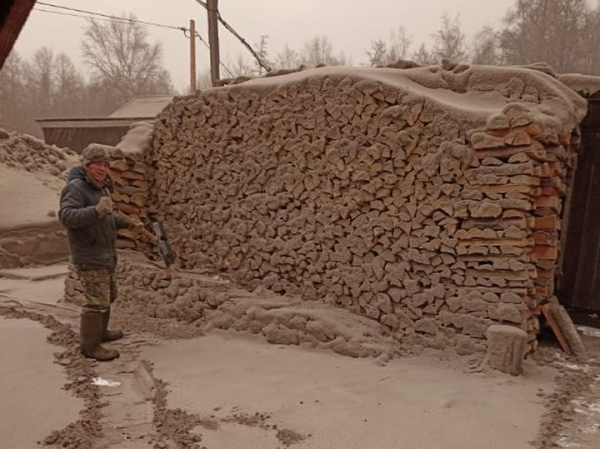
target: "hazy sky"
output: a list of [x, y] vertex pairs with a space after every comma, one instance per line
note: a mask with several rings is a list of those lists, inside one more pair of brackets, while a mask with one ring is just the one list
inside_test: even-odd
[[[258, 44], [261, 35], [269, 35], [269, 55], [273, 56], [287, 44], [294, 49], [301, 49], [305, 41], [317, 35], [330, 37], [336, 55], [342, 51], [353, 60], [354, 65], [367, 63], [366, 52], [372, 40], [388, 38], [392, 29], [402, 26], [413, 39], [412, 52], [423, 42], [430, 42], [430, 37], [440, 26], [442, 14], [447, 11], [453, 18], [457, 13], [468, 40], [485, 25], [498, 26], [508, 9], [514, 6], [515, 0], [218, 0], [222, 17], [252, 45]], [[206, 39], [206, 11], [194, 0], [42, 0], [47, 3], [114, 15], [131, 12], [141, 20], [180, 27], [189, 27], [189, 19], [195, 19], [198, 31]], [[24, 57], [28, 57], [40, 46], [45, 45], [57, 52], [64, 52], [81, 66], [80, 43], [86, 23], [84, 19], [52, 14], [33, 10], [14, 48]], [[165, 67], [170, 71], [175, 87], [182, 89], [189, 84], [189, 44], [181, 31], [152, 27], [148, 27], [150, 40], [163, 42], [165, 57]], [[222, 26], [220, 30], [222, 61], [235, 60], [241, 54], [250, 62], [251, 54]], [[200, 43], [197, 47], [199, 71], [208, 67], [208, 50]], [[37, 8], [55, 10], [38, 4]]]

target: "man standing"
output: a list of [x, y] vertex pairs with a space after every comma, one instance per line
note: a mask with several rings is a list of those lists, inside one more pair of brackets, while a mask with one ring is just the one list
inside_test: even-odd
[[[70, 171], [67, 184], [61, 193], [59, 216], [60, 221], [67, 229], [71, 258], [84, 289], [85, 301], [81, 312], [80, 337], [82, 353], [87, 357], [102, 361], [112, 360], [119, 356], [118, 351], [104, 348], [100, 343], [121, 339], [123, 335], [122, 331], [108, 330], [111, 303], [116, 300], [117, 294], [115, 271], [117, 261], [116, 256], [116, 236], [117, 229], [130, 227], [130, 222], [118, 214], [114, 212], [112, 201], [108, 193], [112, 188], [112, 182], [110, 176], [109, 154], [104, 147], [92, 144], [82, 152], [82, 165], [74, 168]], [[141, 226], [142, 222], [134, 225]]]

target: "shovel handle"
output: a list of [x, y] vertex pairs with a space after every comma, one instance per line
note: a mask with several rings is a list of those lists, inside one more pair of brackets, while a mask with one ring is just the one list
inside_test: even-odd
[[155, 235], [142, 226], [136, 226], [142, 223], [138, 220], [136, 220], [121, 212], [119, 212], [119, 215], [125, 219], [130, 225], [135, 226], [135, 229], [139, 230], [142, 234], [149, 238], [152, 242], [156, 243], [158, 239]]
[[147, 237], [153, 242], [156, 243], [158, 239], [157, 238], [154, 234], [150, 232], [146, 229], [142, 227], [143, 228], [139, 228], [141, 233]]

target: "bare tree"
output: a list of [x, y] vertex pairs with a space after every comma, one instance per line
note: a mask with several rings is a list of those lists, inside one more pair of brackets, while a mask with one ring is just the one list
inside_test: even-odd
[[428, 50], [425, 44], [423, 42], [418, 50], [413, 53], [412, 58], [414, 61], [422, 65], [432, 65], [440, 61], [437, 61], [432, 51]]
[[389, 40], [387, 43], [381, 39], [371, 42], [371, 48], [367, 53], [369, 60], [371, 66], [383, 66], [397, 61], [406, 57], [408, 53], [411, 44], [411, 40], [403, 27], [399, 27], [396, 29], [391, 31]]
[[406, 57], [412, 44], [412, 40], [404, 28], [401, 26], [391, 31], [390, 36], [390, 41], [389, 58], [392, 60], [389, 62], [393, 62], [399, 59]]
[[370, 65], [373, 67], [387, 65], [387, 45], [383, 40], [379, 39], [379, 40], [371, 42], [370, 50], [367, 51], [367, 57], [368, 55]]
[[308, 66], [316, 66], [320, 64], [333, 65], [347, 65], [348, 61], [343, 52], [338, 56], [333, 55], [333, 45], [327, 36], [316, 36], [305, 43], [304, 48], [301, 54], [301, 62]]
[[55, 89], [53, 101], [53, 109], [57, 111], [61, 116], [81, 116], [85, 110], [85, 106], [82, 101], [83, 97], [83, 92], [85, 84], [82, 76], [76, 69], [72, 61], [65, 53], [61, 53], [55, 59], [54, 81]]
[[598, 6], [588, 17], [587, 25], [584, 33], [584, 46], [588, 51], [584, 53], [582, 72], [596, 75], [600, 75], [600, 0]]
[[[251, 62], [248, 62], [244, 55], [239, 54], [236, 59], [232, 61], [228, 61], [224, 64], [227, 69], [226, 71], [228, 76], [238, 77], [239, 76], [249, 76], [251, 77], [264, 75], [265, 70], [261, 64], [255, 59]], [[262, 35], [259, 43], [254, 46], [258, 48], [256, 53], [262, 62], [269, 66], [273, 65], [268, 59], [268, 35]]]
[[472, 61], [474, 64], [489, 65], [496, 65], [501, 63], [501, 59], [498, 34], [491, 26], [486, 26], [479, 31], [475, 36], [473, 44]]
[[586, 0], [518, 0], [516, 6], [508, 12], [504, 20], [505, 26], [500, 37], [501, 47], [509, 64], [527, 64], [537, 62], [546, 62], [558, 72], [581, 71], [587, 71], [585, 60], [590, 51], [597, 53], [597, 49], [587, 47], [586, 42], [587, 35], [593, 15]]
[[347, 58], [343, 52], [336, 56], [333, 50], [333, 46], [329, 39], [325, 36], [318, 36], [306, 41], [301, 51], [295, 50], [286, 45], [282, 51], [276, 54], [274, 66], [279, 69], [295, 69], [302, 65], [313, 67], [321, 64], [330, 65], [347, 65], [351, 64], [351, 59]]
[[26, 109], [25, 98], [26, 89], [24, 75], [24, 62], [17, 52], [13, 50], [7, 59], [0, 73], [0, 127], [10, 130], [17, 130], [31, 133], [34, 124], [32, 120], [28, 122]]
[[243, 76], [248, 76], [252, 77], [257, 75], [257, 71], [252, 63], [248, 63], [244, 57], [240, 53], [237, 58], [233, 61], [229, 61], [224, 64], [228, 68], [228, 72], [234, 77]]
[[[163, 94], [172, 92], [172, 86], [168, 72], [163, 67], [163, 51], [160, 43], [152, 44], [148, 42], [148, 35], [145, 27], [139, 23], [113, 19], [105, 24], [90, 19], [81, 47], [85, 62], [91, 67], [94, 78], [94, 82], [103, 86], [112, 97], [119, 103], [124, 101], [135, 95], [154, 94]], [[128, 19], [134, 20], [136, 16], [130, 15]]]
[[276, 67], [283, 69], [293, 69], [297, 68], [302, 64], [302, 60], [299, 54], [296, 50], [292, 49], [286, 44], [282, 52], [277, 53], [276, 57], [275, 62]]
[[55, 57], [53, 51], [47, 47], [42, 47], [34, 52], [31, 63], [24, 65], [28, 96], [31, 104], [37, 105], [37, 112], [39, 117], [47, 117], [51, 115], [52, 107], [52, 99], [55, 90], [54, 63]]
[[[257, 54], [261, 61], [266, 64], [270, 66], [271, 64], [268, 59], [268, 41], [269, 35], [261, 35], [259, 44], [257, 45], [258, 49]], [[256, 68], [256, 70], [259, 76], [263, 75], [265, 70], [256, 60], [254, 63]]]
[[434, 43], [432, 51], [433, 55], [438, 61], [442, 59], [447, 59], [454, 62], [465, 62], [467, 55], [467, 50], [465, 46], [465, 36], [462, 32], [460, 26], [460, 21], [458, 15], [452, 21], [446, 11], [442, 16], [442, 21], [441, 28], [433, 35]]

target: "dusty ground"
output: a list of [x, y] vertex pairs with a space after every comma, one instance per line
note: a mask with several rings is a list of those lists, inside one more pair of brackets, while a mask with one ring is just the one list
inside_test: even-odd
[[[0, 364], [0, 432], [14, 449], [36, 448], [38, 441], [47, 447], [88, 448], [267, 448], [390, 448], [402, 442], [412, 448], [456, 448], [599, 447], [600, 389], [600, 357], [583, 367], [568, 360], [554, 347], [543, 348], [534, 360], [527, 360], [525, 376], [516, 378], [493, 372], [469, 373], [469, 359], [459, 358], [450, 353], [433, 352], [377, 363], [373, 358], [355, 359], [323, 350], [269, 344], [260, 338], [244, 333], [212, 331], [203, 336], [197, 327], [166, 320], [139, 319], [133, 333], [126, 324], [132, 317], [115, 310], [115, 322], [122, 324], [128, 337], [113, 344], [123, 354], [117, 362], [101, 364], [84, 359], [78, 354], [76, 332], [78, 312], [74, 306], [60, 302], [65, 266], [26, 270], [0, 271], [0, 349], [9, 363]], [[600, 337], [585, 336], [594, 357], [600, 355]], [[94, 385], [94, 379], [109, 385]]]

